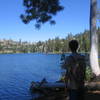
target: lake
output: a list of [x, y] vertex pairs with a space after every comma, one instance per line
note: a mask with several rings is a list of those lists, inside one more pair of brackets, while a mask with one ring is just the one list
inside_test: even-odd
[[[32, 96], [29, 90], [30, 85], [32, 81], [41, 81], [44, 77], [48, 80], [47, 81], [53, 82], [59, 80], [61, 74], [60, 61], [61, 55], [59, 54], [44, 54], [35, 53], [31, 54], [0, 54], [0, 100], [31, 100], [32, 98]], [[33, 95], [34, 98], [37, 95]]]

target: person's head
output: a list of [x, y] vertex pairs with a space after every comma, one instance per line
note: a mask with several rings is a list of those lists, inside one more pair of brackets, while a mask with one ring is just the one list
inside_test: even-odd
[[69, 43], [69, 47], [72, 53], [73, 52], [77, 52], [78, 46], [79, 45], [77, 40], [71, 40]]

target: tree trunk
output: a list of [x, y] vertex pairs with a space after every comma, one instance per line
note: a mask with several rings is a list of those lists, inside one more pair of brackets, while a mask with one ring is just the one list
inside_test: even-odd
[[93, 73], [97, 76], [99, 76], [100, 75], [100, 71], [98, 57], [98, 37], [96, 31], [96, 22], [97, 8], [97, 0], [91, 0], [90, 9], [90, 37], [91, 45], [90, 58], [90, 62]]

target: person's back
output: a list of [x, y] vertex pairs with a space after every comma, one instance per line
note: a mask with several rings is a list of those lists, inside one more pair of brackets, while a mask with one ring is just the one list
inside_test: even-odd
[[69, 47], [72, 53], [68, 56], [67, 56], [63, 65], [63, 68], [65, 68], [67, 72], [66, 71], [67, 82], [68, 83], [66, 83], [69, 89], [69, 94], [70, 100], [84, 100], [84, 95], [83, 97], [84, 93], [84, 85], [85, 71], [85, 66], [86, 68], [85, 61], [85, 57], [82, 55], [77, 53], [78, 45], [78, 44], [77, 40], [73, 40], [69, 42]]
[[67, 68], [68, 74], [67, 72], [68, 78], [68, 84], [67, 84], [70, 89], [75, 89], [84, 88], [84, 84], [85, 74], [85, 59], [84, 61], [85, 57], [83, 55], [76, 53], [72, 53], [71, 55], [66, 58], [66, 62], [68, 63], [66, 63], [68, 67]]

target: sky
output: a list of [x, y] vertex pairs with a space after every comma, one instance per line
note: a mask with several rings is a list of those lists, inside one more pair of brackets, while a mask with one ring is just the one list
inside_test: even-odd
[[[23, 0], [0, 0], [0, 39], [11, 39], [17, 41], [20, 39], [23, 41], [33, 42], [42, 41], [48, 40], [49, 38], [51, 39], [57, 37], [64, 38], [70, 33], [72, 33], [74, 35], [78, 33], [83, 32], [87, 29], [89, 29], [89, 18], [90, 4], [90, 0], [60, 0], [62, 5], [65, 7], [63, 11], [59, 12], [58, 13], [57, 15], [53, 17], [55, 19], [56, 23], [55, 25], [51, 25], [47, 22], [46, 24], [42, 25], [41, 29], [39, 30], [37, 30], [34, 26], [35, 21], [32, 21], [28, 24], [24, 24], [20, 18], [20, 15], [24, 13]], [[99, 5], [100, 4], [100, 0], [98, 0]]]

